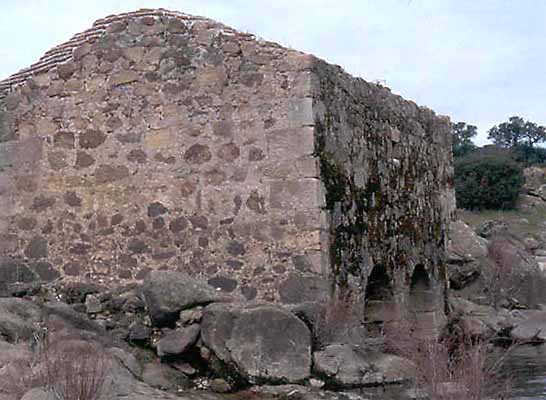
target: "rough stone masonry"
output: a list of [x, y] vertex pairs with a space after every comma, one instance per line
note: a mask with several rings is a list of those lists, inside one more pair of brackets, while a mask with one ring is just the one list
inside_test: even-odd
[[160, 9], [110, 16], [95, 22], [92, 28], [47, 52], [37, 63], [0, 83], [0, 283], [85, 277], [106, 283], [140, 280], [154, 269], [177, 269], [205, 279], [213, 286], [249, 299], [291, 303], [313, 300], [337, 288], [349, 288], [371, 303], [392, 297], [397, 304], [406, 303], [412, 287], [423, 286], [425, 291], [441, 286], [448, 226], [454, 206], [449, 131], [449, 120], [391, 93], [389, 89], [352, 77], [339, 68], [316, 58], [234, 30], [212, 20]]

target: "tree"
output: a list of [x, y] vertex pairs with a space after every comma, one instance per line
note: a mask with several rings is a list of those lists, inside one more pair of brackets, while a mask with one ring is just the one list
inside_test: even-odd
[[546, 141], [546, 129], [544, 126], [540, 126], [533, 122], [527, 121], [518, 116], [509, 117], [509, 121], [502, 123], [497, 126], [493, 126], [488, 132], [488, 138], [492, 140], [495, 144], [502, 147], [513, 148], [520, 146], [525, 146], [532, 147], [539, 143], [542, 143]]
[[464, 122], [459, 122], [457, 123], [452, 123], [451, 126], [452, 140], [453, 138], [452, 145], [453, 153], [454, 157], [463, 157], [469, 154], [477, 148], [471, 139], [477, 135], [477, 127], [473, 125], [467, 124]]

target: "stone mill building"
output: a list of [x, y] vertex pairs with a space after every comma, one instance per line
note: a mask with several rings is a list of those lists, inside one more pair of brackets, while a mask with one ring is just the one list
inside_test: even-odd
[[153, 269], [177, 269], [203, 278], [215, 287], [250, 300], [298, 304], [345, 288], [368, 305], [368, 320], [380, 319], [383, 305], [412, 305], [412, 290], [437, 298], [442, 289], [448, 225], [454, 206], [448, 119], [391, 93], [387, 88], [369, 83], [315, 57], [234, 30], [215, 21], [160, 9], [111, 16], [94, 22], [93, 27], [47, 52], [38, 62], [0, 83], [0, 285], [20, 281], [86, 278], [107, 284], [143, 279]]

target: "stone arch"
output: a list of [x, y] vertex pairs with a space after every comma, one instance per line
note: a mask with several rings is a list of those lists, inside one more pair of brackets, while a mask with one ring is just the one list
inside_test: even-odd
[[395, 307], [394, 292], [391, 278], [386, 269], [383, 265], [375, 265], [368, 277], [366, 286], [364, 304], [364, 319], [369, 335], [379, 334], [383, 328], [384, 324], [395, 319]]
[[423, 265], [419, 264], [414, 269], [410, 279], [409, 296], [409, 312], [416, 313], [424, 312], [432, 308], [434, 303], [434, 293], [431, 280], [429, 274]]
[[424, 266], [419, 264], [415, 267], [411, 276], [409, 288], [407, 314], [410, 322], [414, 325], [414, 329], [418, 329], [421, 336], [435, 337], [438, 333], [438, 328], [443, 320], [441, 309], [439, 305], [437, 293], [434, 284], [429, 273]]

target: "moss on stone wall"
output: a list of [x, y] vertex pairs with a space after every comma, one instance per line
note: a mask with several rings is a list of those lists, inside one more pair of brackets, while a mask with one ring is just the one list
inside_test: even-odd
[[442, 195], [451, 189], [444, 184], [449, 180], [445, 166], [450, 162], [450, 153], [444, 139], [448, 132], [448, 125], [429, 111], [390, 93], [387, 89], [352, 79], [337, 68], [319, 62], [315, 69], [319, 79], [316, 84], [318, 106], [321, 111], [315, 122], [315, 154], [319, 161], [321, 178], [324, 184], [326, 209], [330, 216], [330, 252], [332, 272], [337, 285], [345, 286], [352, 274], [364, 286], [373, 265], [383, 265], [391, 277], [418, 262], [433, 272], [443, 258], [449, 211], [444, 209], [450, 205], [442, 202]]

